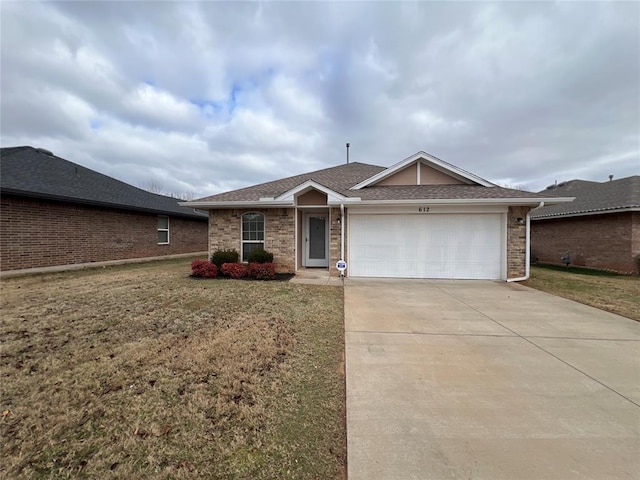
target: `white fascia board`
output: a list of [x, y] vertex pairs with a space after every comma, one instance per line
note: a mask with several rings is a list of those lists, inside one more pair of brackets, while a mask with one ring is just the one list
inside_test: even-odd
[[346, 205], [359, 204], [363, 201], [360, 197], [348, 197], [334, 198], [328, 197], [327, 202], [328, 205], [338, 205], [342, 204]]
[[[497, 205], [493, 204], [489, 205], [469, 204], [445, 205], [423, 204], [406, 204], [404, 205], [366, 205], [350, 206], [349, 213], [351, 215], [388, 214], [422, 214], [426, 213], [431, 214], [474, 213], [507, 213], [510, 205]], [[429, 208], [425, 209], [426, 205]]]
[[226, 208], [259, 208], [282, 207], [286, 206], [293, 207], [294, 203], [291, 201], [277, 201], [260, 199], [259, 201], [218, 201], [220, 202], [206, 201], [179, 202], [179, 205], [183, 206], [203, 209]]
[[563, 203], [569, 203], [574, 201], [576, 197], [548, 197], [550, 198], [545, 198], [535, 199], [538, 203], [543, 202], [545, 206], [553, 205]]
[[296, 195], [305, 191], [313, 189], [317, 190], [327, 195], [328, 199], [335, 201], [343, 201], [348, 198], [331, 189], [311, 180], [308, 180], [303, 183], [283, 193], [275, 198], [276, 201], [288, 201], [293, 202]]
[[[525, 205], [537, 206], [542, 202], [547, 205], [571, 202], [576, 197], [534, 198], [495, 198], [473, 199], [412, 199], [390, 200], [363, 200], [359, 197], [345, 197], [334, 192], [337, 196], [328, 194], [328, 205], [337, 205], [341, 204], [374, 206], [379, 205], [401, 205], [424, 204], [447, 204], [451, 205], [468, 204], [482, 204]], [[258, 201], [226, 201], [220, 202], [202, 201], [178, 202], [182, 206], [205, 209], [220, 208], [266, 208], [273, 207], [294, 206], [294, 201], [292, 197], [291, 200], [272, 200], [262, 199]], [[323, 186], [324, 190], [332, 191]]]
[[389, 176], [416, 161], [421, 161], [426, 164], [434, 167], [438, 170], [444, 173], [449, 173], [486, 187], [494, 187], [494, 184], [471, 173], [447, 163], [425, 152], [421, 151], [405, 159], [352, 187], [351, 190], [357, 190], [373, 184]]
[[360, 205], [398, 205], [429, 204], [456, 205], [465, 204], [481, 205], [483, 204], [490, 205], [524, 205], [537, 206], [543, 201], [545, 205], [569, 202], [574, 198], [568, 198], [560, 197], [558, 198], [548, 198], [544, 199], [534, 198], [492, 198], [470, 199], [416, 199], [394, 200], [363, 200], [358, 203]]

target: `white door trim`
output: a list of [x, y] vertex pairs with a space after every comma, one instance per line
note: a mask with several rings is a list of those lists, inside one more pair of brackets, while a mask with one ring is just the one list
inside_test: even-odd
[[[308, 267], [329, 267], [329, 212], [318, 212], [314, 213], [303, 213], [303, 266]], [[309, 243], [310, 231], [309, 224], [311, 218], [318, 218], [319, 216], [325, 219], [325, 259], [313, 259], [309, 258], [310, 249], [309, 248]]]

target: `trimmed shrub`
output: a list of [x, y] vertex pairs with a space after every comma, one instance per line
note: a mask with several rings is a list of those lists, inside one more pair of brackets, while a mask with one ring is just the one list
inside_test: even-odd
[[247, 260], [249, 264], [254, 263], [260, 264], [269, 263], [273, 263], [274, 254], [263, 249], [253, 249], [249, 254]]
[[235, 250], [216, 250], [211, 257], [211, 263], [215, 264], [220, 271], [223, 264], [228, 263], [239, 263], [239, 253]]
[[216, 265], [208, 261], [204, 260], [194, 260], [191, 264], [192, 276], [196, 277], [205, 278], [213, 278], [217, 277], [218, 269]]
[[248, 273], [250, 277], [260, 280], [269, 280], [275, 278], [275, 263], [249, 263], [248, 269]]
[[233, 279], [237, 279], [245, 277], [247, 274], [247, 269], [245, 265], [238, 263], [223, 263], [221, 270], [223, 274]]

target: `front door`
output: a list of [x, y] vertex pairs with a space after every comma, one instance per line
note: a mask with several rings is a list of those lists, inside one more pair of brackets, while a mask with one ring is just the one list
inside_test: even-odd
[[328, 217], [326, 214], [307, 214], [305, 217], [305, 267], [329, 267], [329, 256]]

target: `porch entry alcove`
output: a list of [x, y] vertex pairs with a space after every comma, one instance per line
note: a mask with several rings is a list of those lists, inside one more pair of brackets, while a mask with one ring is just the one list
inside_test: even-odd
[[328, 268], [330, 255], [330, 211], [327, 205], [327, 195], [315, 189], [311, 189], [296, 196], [297, 222], [297, 236], [298, 266], [304, 268]]

